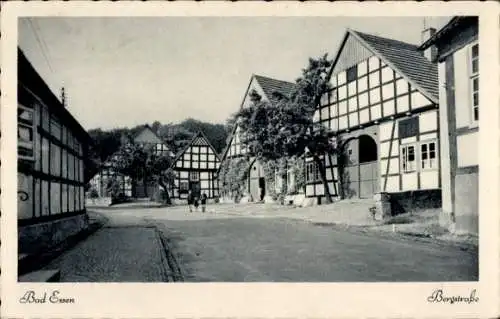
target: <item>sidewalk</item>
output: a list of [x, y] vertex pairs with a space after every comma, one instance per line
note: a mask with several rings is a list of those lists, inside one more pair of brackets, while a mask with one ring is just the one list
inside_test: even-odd
[[86, 239], [51, 262], [43, 269], [59, 269], [61, 273], [60, 282], [163, 282], [168, 281], [168, 276], [164, 250], [157, 231], [152, 227], [136, 225], [116, 225], [108, 224]]
[[228, 215], [275, 218], [287, 218], [309, 222], [321, 226], [328, 226], [341, 229], [390, 236], [397, 236], [409, 239], [427, 242], [438, 242], [455, 245], [465, 250], [477, 250], [478, 244], [478, 237], [474, 235], [457, 235], [449, 232], [438, 225], [437, 212], [431, 211], [412, 214], [407, 222], [402, 223], [401, 219], [407, 218], [407, 214], [393, 217], [390, 221], [383, 222], [374, 220], [369, 213], [371, 202], [355, 201], [347, 201], [317, 206], [305, 207], [284, 206], [277, 204], [241, 204], [231, 207], [232, 212], [222, 212]]

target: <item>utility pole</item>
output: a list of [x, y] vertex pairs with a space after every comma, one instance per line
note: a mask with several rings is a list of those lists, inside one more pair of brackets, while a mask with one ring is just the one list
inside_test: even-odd
[[65, 107], [66, 109], [67, 105], [66, 96], [65, 89], [64, 85], [61, 89], [61, 102], [64, 108]]

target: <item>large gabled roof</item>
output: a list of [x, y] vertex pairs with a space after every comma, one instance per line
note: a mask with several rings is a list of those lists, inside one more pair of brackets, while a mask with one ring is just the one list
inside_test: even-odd
[[212, 150], [215, 155], [216, 159], [220, 161], [220, 157], [213, 146], [210, 142], [206, 135], [200, 130], [191, 140], [177, 155], [172, 162], [171, 168], [175, 168], [175, 164], [183, 155], [189, 148], [190, 146], [195, 145], [200, 145], [207, 146]]
[[345, 43], [348, 37], [352, 36], [358, 40], [363, 45], [401, 75], [424, 95], [432, 101], [438, 103], [439, 98], [438, 89], [438, 73], [437, 64], [431, 62], [423, 55], [418, 46], [393, 39], [386, 38], [348, 29], [340, 47], [334, 60], [333, 69]]
[[276, 102], [273, 96], [275, 92], [277, 92], [285, 96], [289, 96], [293, 91], [295, 87], [295, 84], [290, 82], [275, 79], [259, 75], [254, 75], [255, 80], [256, 80], [263, 90], [267, 97], [271, 102]]
[[295, 87], [295, 84], [291, 82], [276, 79], [260, 75], [253, 74], [250, 80], [247, 88], [244, 95], [241, 103], [240, 108], [242, 108], [246, 98], [249, 95], [252, 82], [254, 79], [262, 89], [265, 95], [265, 98], [272, 103], [276, 103], [278, 101], [274, 95], [275, 92], [288, 97], [292, 92]]
[[[248, 94], [253, 80], [255, 80], [262, 89], [268, 100], [272, 103], [276, 103], [277, 101], [274, 95], [275, 92], [279, 93], [285, 96], [289, 97], [295, 88], [295, 84], [291, 82], [276, 79], [265, 76], [253, 74], [250, 80], [244, 96], [240, 107], [242, 107]], [[221, 160], [224, 160], [231, 144], [231, 142], [234, 137], [238, 125], [236, 122], [228, 139], [228, 142], [222, 154]]]

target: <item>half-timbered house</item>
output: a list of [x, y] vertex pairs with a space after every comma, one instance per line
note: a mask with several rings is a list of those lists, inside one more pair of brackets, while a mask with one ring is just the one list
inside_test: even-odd
[[220, 165], [220, 158], [206, 136], [200, 130], [193, 138], [190, 142], [177, 156], [173, 161], [172, 168], [175, 173], [174, 187], [171, 194], [173, 199], [187, 199], [188, 192], [192, 191], [193, 195], [199, 197], [204, 193], [210, 200], [219, 196], [219, 182], [216, 173]]
[[[159, 191], [159, 187], [156, 182], [149, 181], [145, 183], [141, 180], [132, 180], [130, 176], [126, 176], [117, 172], [112, 163], [115, 158], [119, 156], [116, 152], [102, 165], [100, 170], [90, 179], [90, 184], [93, 190], [97, 191], [98, 197], [106, 199], [105, 202], [110, 202], [111, 193], [109, 187], [109, 181], [116, 180], [119, 190], [117, 196], [121, 197], [148, 198], [154, 197]], [[144, 125], [130, 137], [123, 136], [121, 142], [125, 148], [129, 144], [134, 144], [153, 149], [155, 153], [160, 156], [167, 156], [174, 157], [173, 153], [168, 146], [149, 125]]]
[[174, 155], [168, 146], [158, 134], [148, 125], [144, 125], [132, 138], [132, 142], [138, 145], [141, 145], [149, 147], [153, 147], [156, 154], [160, 155], [164, 155], [173, 156]]
[[[340, 155], [327, 154], [323, 157], [330, 194], [337, 196], [361, 198], [373, 198], [373, 194], [382, 193], [400, 194], [405, 192], [429, 191], [439, 197], [440, 181], [439, 147], [438, 94], [437, 66], [425, 57], [416, 45], [364, 33], [348, 29], [335, 56], [329, 77], [332, 89], [323, 95], [314, 116], [314, 121], [319, 122], [331, 129]], [[311, 157], [306, 162], [306, 196], [321, 199], [326, 194], [318, 170]]]
[[87, 227], [88, 222], [84, 197], [84, 186], [88, 180], [85, 171], [88, 161], [88, 148], [92, 140], [85, 130], [66, 108], [64, 101], [55, 96], [22, 51], [18, 48], [18, 194], [18, 234], [20, 254], [32, 254], [63, 241], [68, 237], [76, 234]]
[[439, 62], [439, 95], [440, 99], [439, 122], [441, 142], [441, 172], [443, 211], [448, 220], [455, 224], [455, 231], [478, 233], [478, 181], [479, 167], [478, 150], [479, 128], [479, 60], [478, 17], [454, 17], [440, 30], [421, 46], [422, 50], [432, 52], [433, 58]]
[[[240, 128], [236, 123], [228, 140], [229, 141], [222, 157], [222, 161], [229, 160], [240, 157], [249, 157], [250, 163], [253, 163], [249, 170], [246, 186], [246, 192], [250, 201], [255, 201], [262, 200], [269, 192], [270, 187], [274, 187], [278, 192], [285, 188], [283, 185], [267, 185], [264, 169], [261, 163], [253, 157], [246, 147], [242, 143], [242, 134]], [[247, 107], [252, 103], [249, 94], [254, 91], [265, 101], [272, 103], [277, 103], [277, 97], [276, 93], [287, 96], [291, 93], [294, 87], [294, 83], [275, 79], [259, 75], [252, 75], [239, 109]], [[293, 177], [285, 178], [277, 175], [276, 180], [281, 182], [286, 181], [293, 182]]]

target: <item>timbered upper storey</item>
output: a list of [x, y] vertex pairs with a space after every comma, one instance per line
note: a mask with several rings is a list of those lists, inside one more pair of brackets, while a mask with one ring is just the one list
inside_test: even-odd
[[214, 148], [210, 143], [205, 135], [201, 132], [199, 132], [186, 147], [185, 149], [178, 154], [173, 163], [173, 168], [176, 170], [217, 170], [220, 165], [220, 160]]
[[331, 90], [323, 95], [318, 109], [315, 114], [315, 121], [319, 121], [334, 131], [340, 132], [356, 129], [361, 127], [433, 108], [438, 105], [438, 89], [437, 66], [426, 59], [415, 45], [363, 33], [348, 29], [344, 37], [333, 64], [330, 75]]
[[[250, 92], [255, 91], [261, 96], [263, 101], [267, 101], [271, 103], [277, 103], [277, 98], [276, 93], [286, 96], [290, 95], [294, 88], [294, 83], [289, 82], [258, 75], [252, 75], [251, 79], [239, 108], [244, 108], [250, 106], [251, 102], [249, 96]], [[236, 124], [230, 136], [228, 145], [223, 155], [222, 160], [247, 154], [248, 150], [242, 146], [241, 139], [240, 127]]]

